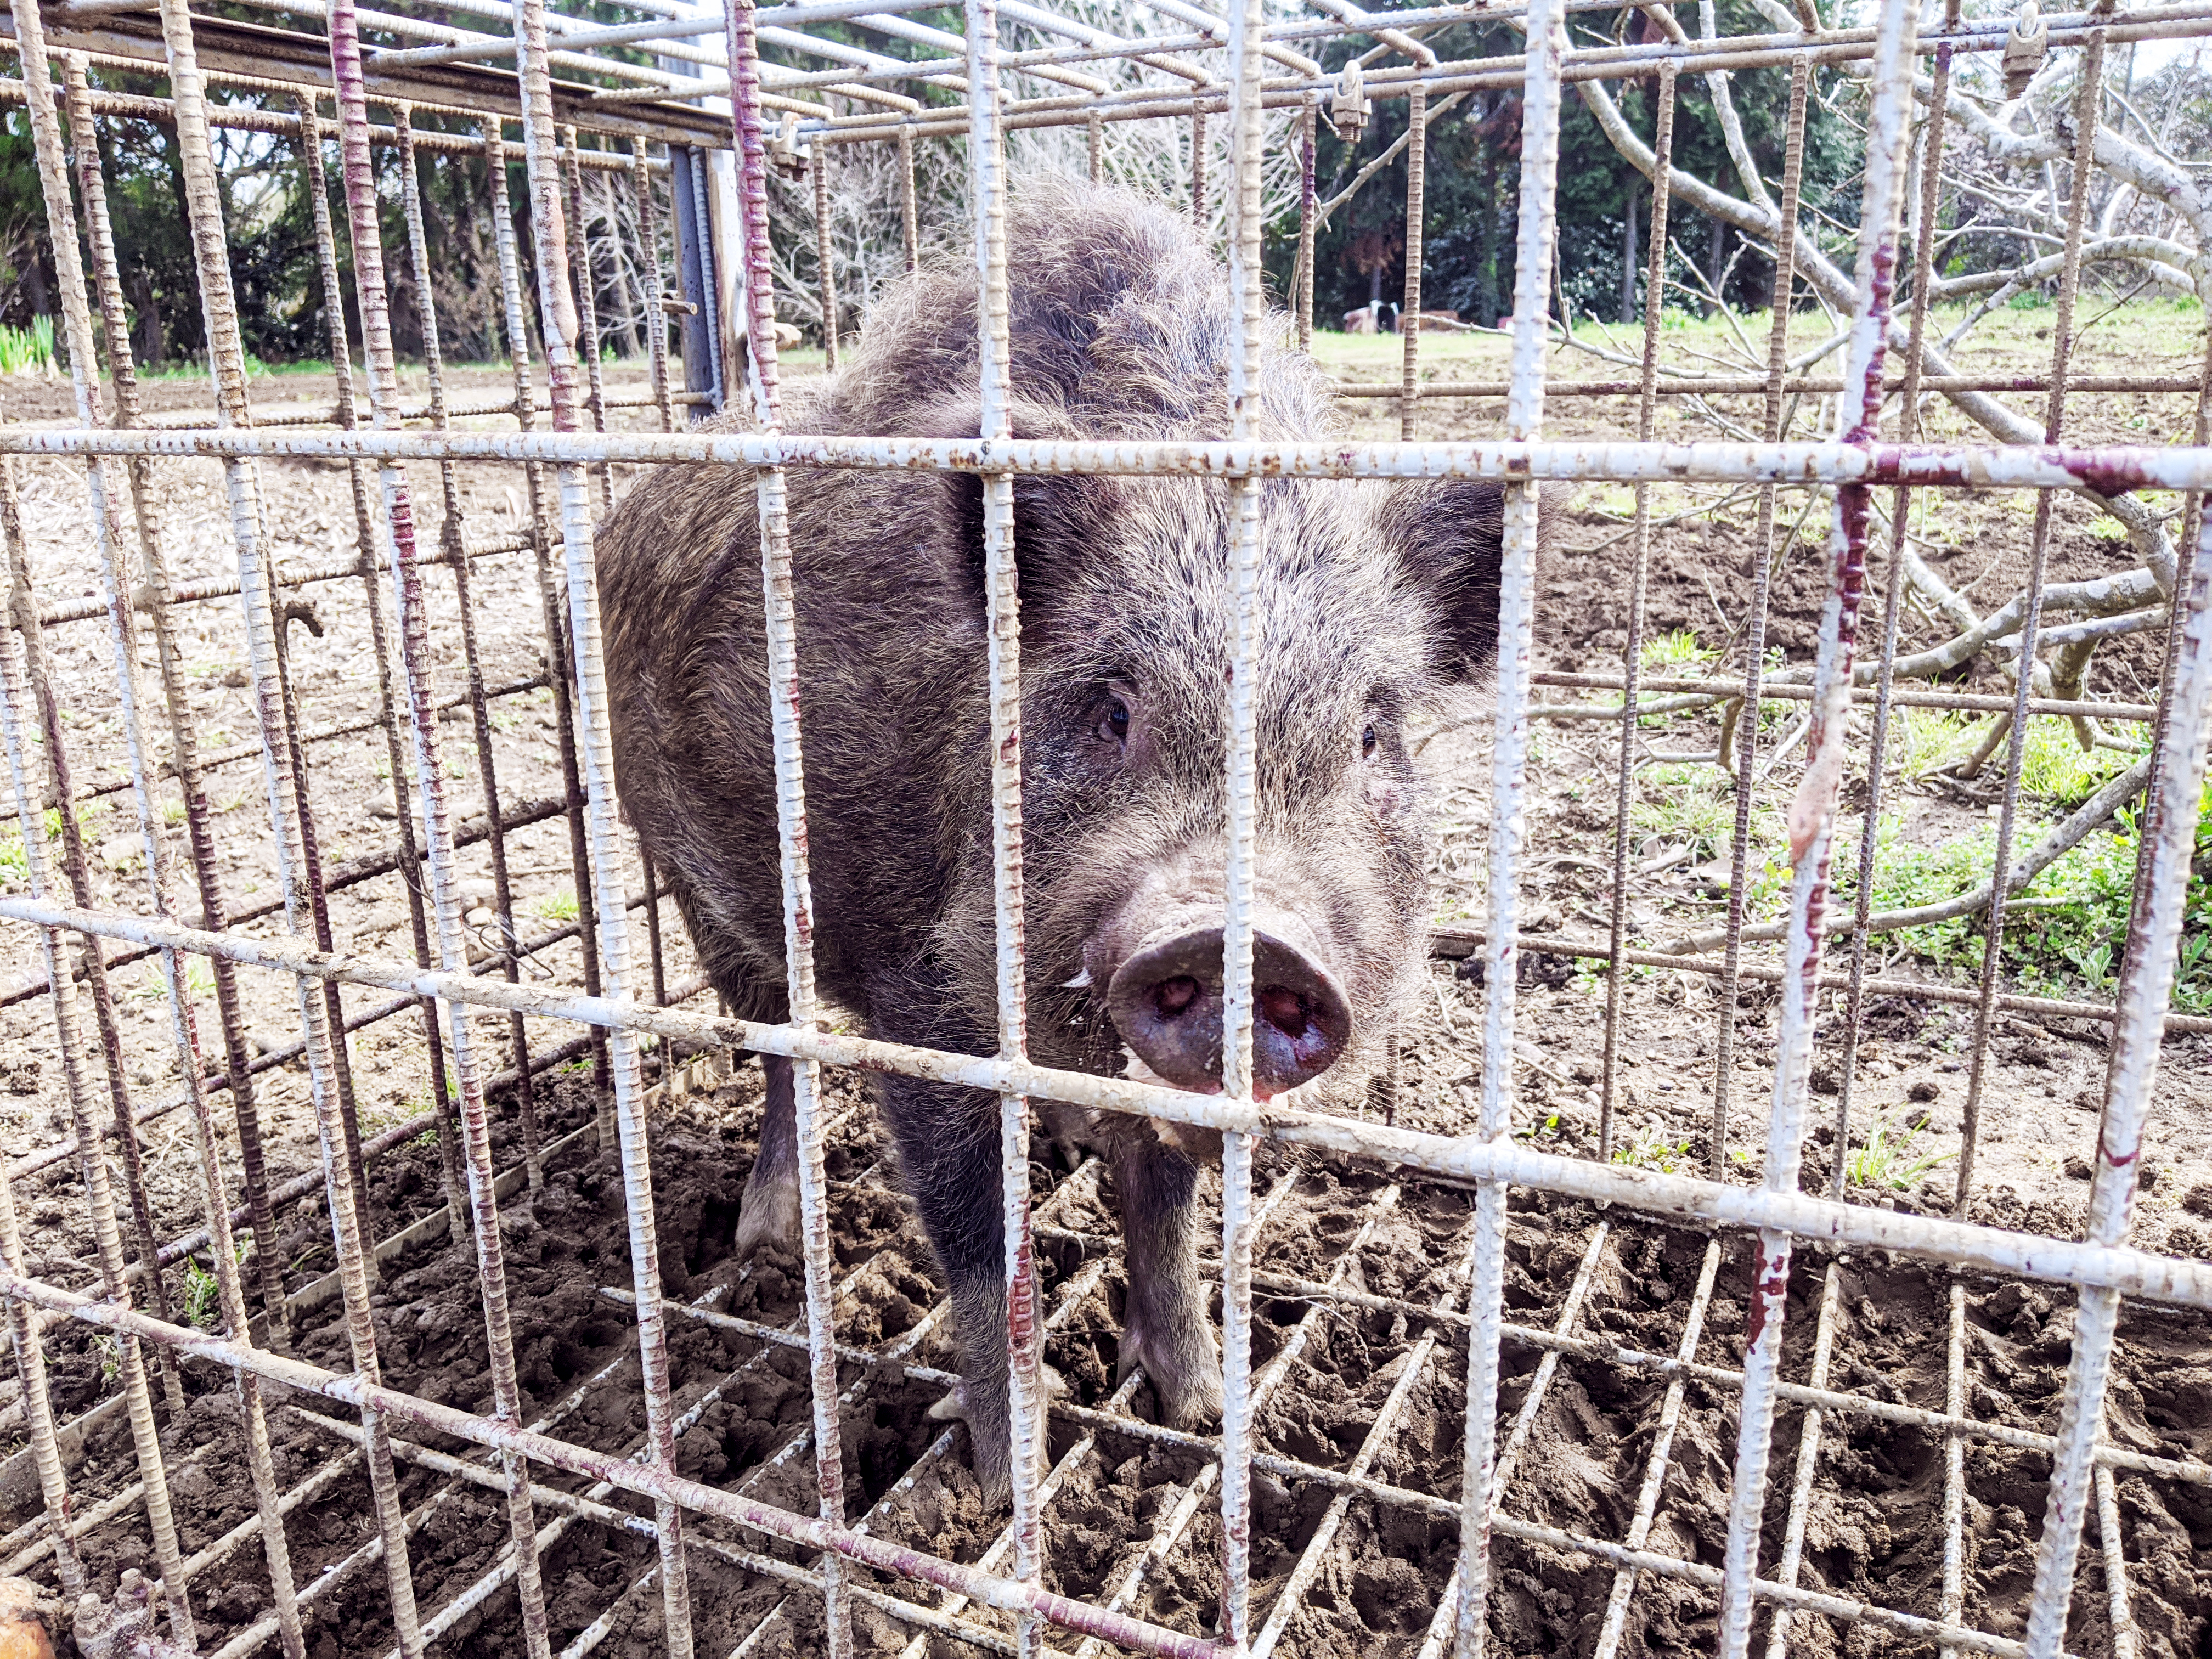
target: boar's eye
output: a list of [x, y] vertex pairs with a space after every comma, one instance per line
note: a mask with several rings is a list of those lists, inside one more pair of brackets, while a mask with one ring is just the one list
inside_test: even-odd
[[1375, 755], [1378, 744], [1377, 733], [1375, 726], [1370, 723], [1363, 732], [1361, 741], [1362, 759], [1371, 759]]
[[1097, 729], [1097, 734], [1102, 742], [1109, 742], [1120, 748], [1126, 748], [1130, 726], [1129, 710], [1122, 699], [1115, 696], [1107, 702]]

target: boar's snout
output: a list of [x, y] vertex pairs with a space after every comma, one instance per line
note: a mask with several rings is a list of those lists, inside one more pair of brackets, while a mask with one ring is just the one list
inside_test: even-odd
[[[1219, 1086], [1223, 1039], [1223, 933], [1218, 926], [1174, 933], [1135, 952], [1114, 973], [1107, 991], [1107, 1006], [1120, 1035], [1146, 1066], [1164, 1081], [1179, 1087], [1210, 1091]], [[1253, 1084], [1257, 1096], [1269, 1098], [1322, 1073], [1340, 1056], [1350, 1040], [1352, 1019], [1348, 1000], [1331, 973], [1310, 954], [1273, 933], [1257, 931], [1254, 948]]]

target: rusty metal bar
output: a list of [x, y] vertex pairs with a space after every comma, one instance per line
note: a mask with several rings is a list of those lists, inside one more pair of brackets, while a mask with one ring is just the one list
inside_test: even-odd
[[[1612, 1157], [1627, 941], [1629, 844], [1638, 720], [1638, 680], [1641, 667], [1651, 532], [1650, 485], [1639, 483], [1635, 488], [1635, 518], [1630, 580], [1628, 633], [1623, 656], [1620, 753], [1613, 857], [1613, 889], [1610, 908], [1610, 957], [1601, 1072], [1599, 1150], [1601, 1159]], [[1671, 65], [1662, 70], [1656, 96], [1654, 167], [1644, 305], [1644, 369], [1639, 397], [1638, 439], [1650, 441], [1655, 424], [1654, 394], [1668, 248], [1673, 132], [1676, 106], [1676, 76]]]
[[[1724, 721], [1719, 749], [1725, 758], [1734, 738], [1735, 773], [1724, 970], [1719, 992], [1708, 1160], [1710, 1175], [1718, 1180], [1728, 1168], [1728, 1135], [1737, 1029], [1741, 933], [1747, 899], [1752, 806], [1759, 775], [1756, 692], [1765, 667], [1765, 635], [1775, 559], [1777, 487], [1767, 483], [1760, 488], [1758, 531], [1753, 540], [1751, 583], [1744, 634], [1744, 690], [1737, 719]], [[1785, 137], [1785, 161], [1773, 240], [1776, 258], [1762, 439], [1771, 445], [1782, 437], [1784, 415], [1783, 386], [1787, 363], [1787, 337], [1793, 299], [1810, 67], [1802, 56], [1793, 62]], [[1715, 75], [1716, 100], [1722, 78]]]

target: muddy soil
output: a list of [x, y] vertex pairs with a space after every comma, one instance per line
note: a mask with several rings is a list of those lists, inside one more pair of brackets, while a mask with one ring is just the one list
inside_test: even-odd
[[[1262, 1296], [1254, 1344], [1263, 1452], [1341, 1470], [1370, 1442], [1373, 1479], [1449, 1500], [1459, 1491], [1465, 1328], [1422, 1314], [1463, 1292], [1472, 1196], [1266, 1150], [1260, 1163], [1264, 1273], [1336, 1283], [1406, 1305], [1381, 1311]], [[580, 1148], [505, 1217], [525, 1417], [595, 1450], [635, 1451], [644, 1425], [625, 1309], [627, 1254], [615, 1162]], [[1049, 1452], [1065, 1468], [1047, 1524], [1048, 1584], [1192, 1632], [1211, 1632], [1218, 1589], [1217, 1520], [1200, 1453], [1057, 1419]], [[1329, 1529], [1280, 1635], [1285, 1654], [1411, 1656], [1420, 1647], [1456, 1559], [1457, 1528], [1447, 1516], [1263, 1471], [1255, 1475], [1255, 1612], [1265, 1622], [1325, 1524]], [[1941, 1600], [1943, 1461], [1940, 1436], [1848, 1415], [1828, 1417], [1805, 1528], [1803, 1586], [1927, 1614]], [[663, 1279], [672, 1298], [793, 1329], [804, 1324], [799, 1264], [772, 1254], [740, 1263], [729, 1255], [760, 1091], [750, 1067], [720, 1092], [682, 1102], [656, 1124], [654, 1162]], [[1516, 1194], [1509, 1224], [1508, 1322], [1550, 1330], [1599, 1227], [1607, 1231], [1574, 1334], [1656, 1356], [1677, 1350], [1709, 1241], [1536, 1194]], [[1653, 1370], [1571, 1355], [1553, 1374], [1510, 1481], [1506, 1516], [1614, 1540], [1632, 1521], [1668, 1388]], [[671, 1345], [684, 1474], [745, 1495], [805, 1508], [812, 1480], [804, 1354], [674, 1318]], [[942, 1385], [848, 1364], [842, 1429], [848, 1511], [881, 1536], [970, 1561], [996, 1543], [1006, 1516], [984, 1508], [966, 1467], [965, 1432], [930, 1419]], [[837, 1083], [830, 1154], [841, 1341], [878, 1349], [923, 1328], [905, 1364], [953, 1365], [939, 1278], [870, 1112]], [[1948, 1279], [1908, 1263], [1801, 1253], [1793, 1284], [1784, 1375], [1806, 1377], [1826, 1271], [1839, 1279], [1832, 1385], [1882, 1400], [1942, 1407]], [[368, 1493], [325, 1401], [277, 1395], [269, 1418], [288, 1485], [337, 1463], [333, 1482], [291, 1522], [296, 1577], [309, 1585], [311, 1653], [384, 1653], [393, 1642], [382, 1569], [364, 1560]], [[1038, 1163], [1050, 1359], [1076, 1405], [1102, 1408], [1115, 1392], [1120, 1273], [1109, 1250], [1111, 1182]], [[375, 1296], [380, 1364], [394, 1386], [465, 1409], [489, 1410], [479, 1288], [471, 1266], [440, 1243], [391, 1265]], [[2127, 1472], [2118, 1482], [2142, 1652], [2197, 1654], [2212, 1616], [2212, 1492]], [[2136, 1307], [2124, 1322], [2112, 1428], [2121, 1444], [2172, 1457], [2212, 1455], [2212, 1344], [2202, 1317]], [[1976, 1416], [2049, 1432], [2072, 1324], [2063, 1295], [1969, 1280], [1968, 1394]], [[2043, 1505], [2040, 1455], [1966, 1443], [1966, 1619], [1982, 1629], [2016, 1637]], [[701, 1651], [726, 1653], [767, 1620], [753, 1652], [810, 1654], [822, 1639], [816, 1593], [726, 1559], [729, 1548], [805, 1565], [783, 1547], [693, 1516], [693, 1604]], [[605, 1652], [657, 1651], [661, 1613], [648, 1538], [573, 1522], [545, 1557], [556, 1650], [613, 1608]], [[1590, 1652], [1613, 1587], [1613, 1570], [1569, 1552], [1502, 1537], [1490, 1626], [1501, 1653]], [[1665, 1556], [1718, 1565], [1734, 1448], [1734, 1389], [1689, 1382], [1648, 1547]], [[251, 1514], [233, 1396], [217, 1375], [191, 1368], [191, 1406], [164, 1434], [188, 1551], [202, 1547]], [[417, 1599], [434, 1610], [497, 1565], [506, 1528], [497, 1495], [401, 1464]], [[1629, 1602], [1623, 1653], [1671, 1654], [1711, 1641], [1716, 1597], [1699, 1586], [1644, 1578]], [[201, 1640], [210, 1651], [266, 1608], [265, 1571], [251, 1541], [201, 1580]], [[1738, 1364], [1749, 1282], [1746, 1240], [1726, 1239], [1694, 1358]], [[514, 1592], [503, 1588], [447, 1634], [449, 1652], [510, 1653], [519, 1638]], [[2108, 1608], [2094, 1529], [2077, 1589], [2070, 1651], [2106, 1651]], [[149, 1570], [142, 1525], [128, 1515], [87, 1540], [86, 1563], [102, 1589], [126, 1566]], [[86, 1495], [117, 1489], [136, 1469], [120, 1424], [97, 1435], [72, 1484]], [[1802, 1413], [1783, 1410], [1762, 1560], [1780, 1554]], [[1795, 1651], [1933, 1652], [1799, 1615]], [[1540, 1350], [1508, 1340], [1499, 1433], [1509, 1436], [1538, 1374]], [[866, 1602], [855, 1616], [866, 1652], [898, 1653], [914, 1631]], [[346, 1370], [343, 1334], [333, 1316], [298, 1339], [301, 1358]], [[935, 1593], [876, 1578], [878, 1589], [933, 1603]], [[1127, 1409], [1151, 1421], [1149, 1393], [1138, 1387]], [[57, 1331], [58, 1371], [76, 1349]]]

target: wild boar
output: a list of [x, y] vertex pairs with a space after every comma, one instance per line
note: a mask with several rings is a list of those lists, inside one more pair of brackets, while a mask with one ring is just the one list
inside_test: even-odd
[[[1215, 1090], [1220, 1069], [1229, 535], [1227, 486], [1206, 480], [1064, 475], [1018, 479], [1030, 1052], [1039, 1063]], [[1409, 722], [1481, 690], [1497, 634], [1502, 493], [1489, 483], [1267, 482], [1259, 591], [1255, 1087], [1322, 1103], [1352, 1099], [1380, 1063], [1397, 1005], [1425, 975], [1431, 785], [1408, 745]], [[981, 481], [967, 473], [795, 469], [789, 492], [817, 974], [821, 991], [876, 1038], [982, 1055], [996, 1051]], [[672, 886], [712, 983], [744, 1018], [788, 1018], [759, 547], [752, 479], [721, 467], [666, 466], [640, 482], [599, 532], [599, 562], [620, 786], [628, 815]], [[1036, 439], [1198, 440], [1224, 437], [1233, 309], [1224, 270], [1182, 217], [1122, 191], [1030, 184], [1010, 216], [1014, 433]], [[1010, 1462], [997, 1103], [994, 1096], [894, 1075], [876, 1083], [905, 1180], [951, 1288], [974, 1465], [987, 1491], [1005, 1492]], [[1194, 1159], [1142, 1121], [1112, 1119], [1089, 1126], [1107, 1155], [1127, 1240], [1127, 1297], [1120, 1364], [1144, 1367], [1164, 1422], [1190, 1427], [1219, 1410], [1219, 1353], [1200, 1276]], [[957, 253], [890, 287], [836, 376], [789, 385], [786, 428], [830, 434], [972, 437], [979, 429], [974, 264]], [[769, 1058], [768, 1121], [741, 1214], [739, 1248], [797, 1236], [790, 1065]], [[1260, 364], [1263, 438], [1322, 439], [1335, 432], [1328, 383], [1307, 358], [1275, 343]]]

